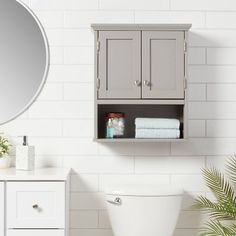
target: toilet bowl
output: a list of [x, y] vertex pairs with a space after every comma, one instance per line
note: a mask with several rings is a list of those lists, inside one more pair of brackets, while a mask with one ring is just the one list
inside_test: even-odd
[[171, 236], [175, 229], [180, 210], [183, 193], [183, 190], [179, 188], [175, 188], [171, 186], [155, 186], [147, 185], [143, 186], [127, 185], [125, 186], [115, 186], [107, 188], [105, 192], [108, 212], [114, 236]]

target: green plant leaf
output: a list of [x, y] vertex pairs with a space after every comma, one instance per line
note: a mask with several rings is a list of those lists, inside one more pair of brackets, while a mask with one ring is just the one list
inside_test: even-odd
[[207, 168], [203, 169], [203, 176], [207, 186], [211, 191], [214, 195], [216, 199], [213, 201], [204, 196], [200, 196], [195, 200], [194, 205], [195, 208], [202, 209], [208, 213], [211, 219], [205, 226], [205, 228], [201, 231], [200, 236], [236, 236], [236, 224], [232, 224], [232, 222], [222, 222], [219, 220], [233, 220], [235, 223], [236, 217], [236, 195], [235, 191], [236, 179], [236, 154], [228, 160], [226, 167], [227, 175], [228, 179], [219, 171], [215, 167]]
[[236, 156], [234, 153], [234, 155], [230, 157], [231, 158], [227, 161], [226, 168], [226, 172], [229, 177], [229, 178], [235, 186], [236, 182]]
[[1, 158], [4, 154], [8, 154], [9, 150], [9, 145], [10, 147], [8, 140], [5, 138], [1, 136], [0, 137], [0, 156]]
[[212, 167], [213, 168], [207, 168], [203, 170], [203, 176], [206, 182], [206, 184], [210, 189], [216, 198], [219, 204], [223, 207], [230, 210], [236, 214], [236, 198], [234, 190], [229, 181], [224, 177], [222, 173], [219, 172], [216, 168]]
[[195, 201], [193, 206], [198, 209], [202, 209], [208, 213], [212, 218], [217, 219], [232, 220], [236, 219], [236, 211], [235, 207], [232, 208], [228, 206], [222, 205], [221, 204], [210, 201], [209, 199], [203, 196], [199, 196]]
[[234, 224], [227, 226], [223, 225], [220, 221], [214, 220], [209, 221], [211, 222], [206, 223], [206, 225], [204, 229], [200, 231], [200, 236], [235, 236], [236, 234], [236, 225]]

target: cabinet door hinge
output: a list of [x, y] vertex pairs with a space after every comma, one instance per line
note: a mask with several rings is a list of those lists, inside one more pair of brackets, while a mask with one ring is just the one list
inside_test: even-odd
[[184, 52], [187, 52], [187, 43], [188, 42], [184, 41]]
[[100, 80], [101, 79], [97, 78], [97, 90], [99, 90], [100, 86]]
[[101, 51], [100, 50], [100, 41], [97, 41], [97, 52]]
[[187, 80], [188, 79], [184, 78], [184, 89], [187, 89]]

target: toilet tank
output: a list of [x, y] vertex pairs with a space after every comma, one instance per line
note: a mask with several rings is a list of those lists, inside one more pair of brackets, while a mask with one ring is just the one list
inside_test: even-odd
[[171, 186], [154, 186], [148, 185], [142, 186], [128, 185], [126, 186], [114, 186], [106, 189], [106, 197], [108, 212], [114, 236], [170, 236], [173, 234], [179, 215], [183, 193], [183, 190], [179, 188], [175, 188]]

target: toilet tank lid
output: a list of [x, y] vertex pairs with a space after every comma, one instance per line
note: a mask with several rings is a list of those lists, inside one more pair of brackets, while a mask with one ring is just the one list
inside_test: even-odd
[[178, 187], [172, 186], [147, 185], [143, 186], [145, 185], [114, 185], [112, 186], [108, 186], [105, 191], [105, 192], [107, 195], [130, 196], [147, 196], [145, 197], [152, 196], [170, 196], [183, 195], [184, 190]]

